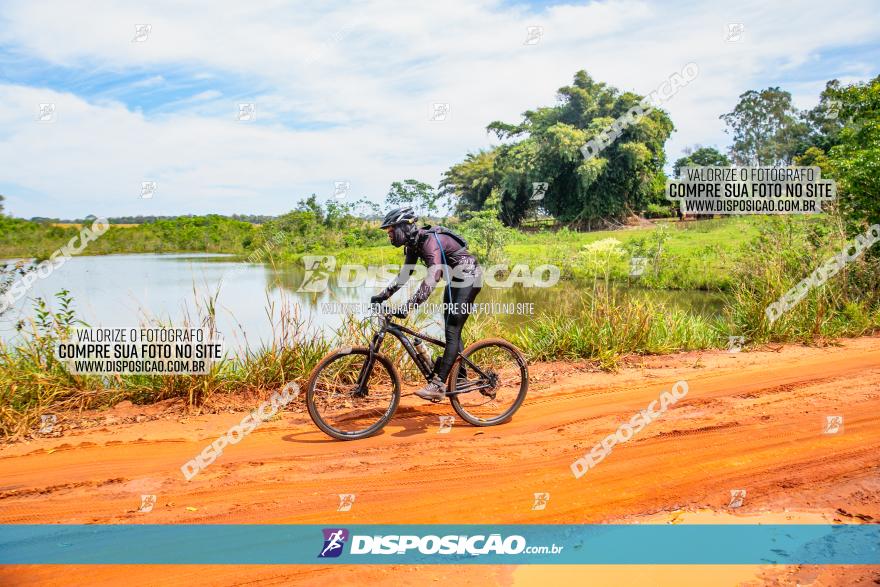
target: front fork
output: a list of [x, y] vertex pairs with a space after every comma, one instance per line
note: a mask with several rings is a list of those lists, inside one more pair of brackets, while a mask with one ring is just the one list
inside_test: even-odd
[[384, 339], [385, 333], [383, 330], [375, 334], [369, 347], [369, 351], [367, 359], [363, 365], [358, 378], [358, 382], [353, 394], [355, 397], [365, 397], [368, 393], [368, 382], [379, 350]]

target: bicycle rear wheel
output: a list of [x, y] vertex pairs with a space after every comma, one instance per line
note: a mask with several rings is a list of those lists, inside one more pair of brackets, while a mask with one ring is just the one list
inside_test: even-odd
[[461, 357], [455, 362], [450, 374], [450, 401], [454, 409], [462, 419], [475, 426], [488, 426], [500, 424], [506, 421], [518, 410], [525, 398], [528, 388], [528, 373], [526, 361], [521, 352], [512, 344], [502, 339], [486, 339], [475, 343], [464, 350]]
[[331, 437], [342, 440], [353, 440], [367, 437], [377, 432], [391, 419], [399, 404], [401, 385], [399, 375], [390, 361], [382, 355], [377, 354], [367, 381], [366, 389], [358, 389], [358, 381], [369, 355], [369, 349], [365, 347], [356, 347], [332, 352], [319, 362], [311, 374], [307, 388], [307, 405], [311, 418], [320, 429]]

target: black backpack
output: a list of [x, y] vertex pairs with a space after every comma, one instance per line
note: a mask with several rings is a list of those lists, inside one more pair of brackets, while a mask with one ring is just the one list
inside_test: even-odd
[[424, 228], [424, 231], [429, 234], [440, 234], [445, 235], [450, 237], [458, 243], [463, 248], [467, 248], [467, 244], [466, 240], [446, 227], [440, 226], [435, 226], [433, 227], [428, 227]]

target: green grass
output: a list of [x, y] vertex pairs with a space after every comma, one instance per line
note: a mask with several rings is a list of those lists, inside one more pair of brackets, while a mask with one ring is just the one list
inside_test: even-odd
[[[83, 253], [89, 255], [140, 253], [204, 252], [245, 254], [259, 229], [252, 224], [214, 215], [207, 216], [166, 220], [126, 227], [112, 226], [97, 239], [89, 242]], [[0, 215], [0, 258], [18, 257], [44, 259], [73, 239], [75, 248], [79, 246], [80, 228], [72, 225], [63, 226], [30, 222]]]
[[519, 327], [505, 327], [495, 319], [480, 317], [470, 319], [466, 326], [466, 339], [471, 340], [496, 336], [500, 333], [520, 348], [530, 361], [545, 361], [589, 359], [605, 370], [615, 368], [622, 357], [632, 354], [658, 354], [699, 349], [720, 348], [726, 345], [728, 338], [726, 323], [721, 317], [709, 318], [670, 308], [660, 303], [640, 299], [623, 302], [601, 285], [593, 292], [583, 294], [573, 310], [563, 313], [542, 314]]
[[[678, 290], [694, 289], [709, 290], [728, 290], [732, 284], [731, 271], [742, 253], [743, 245], [759, 233], [758, 224], [754, 219], [733, 217], [726, 219], [680, 222], [661, 221], [650, 227], [584, 233], [566, 230], [531, 233], [514, 232], [500, 257], [503, 262], [511, 265], [521, 263], [534, 267], [546, 264], [559, 265], [563, 279], [587, 281], [600, 277], [635, 283], [642, 287]], [[401, 263], [401, 251], [384, 244], [376, 246], [352, 247], [335, 251], [337, 264], [356, 263], [370, 264]], [[601, 258], [595, 261], [584, 247], [605, 239], [614, 239], [620, 242], [619, 255], [611, 259]], [[638, 279], [629, 278], [631, 256], [649, 257], [646, 273]], [[289, 260], [295, 262], [298, 256]]]
[[[72, 302], [65, 292], [57, 294], [63, 311], [52, 312], [38, 299], [36, 314], [22, 340], [14, 344], [0, 343], [0, 437], [22, 435], [38, 423], [42, 414], [58, 410], [102, 408], [126, 399], [141, 404], [181, 397], [189, 406], [203, 406], [218, 394], [262, 394], [279, 388], [289, 381], [304, 382], [310, 370], [332, 347], [331, 341], [308, 332], [291, 304], [266, 308], [273, 334], [271, 341], [237, 356], [227, 354], [224, 359], [215, 363], [207, 375], [73, 375], [54, 355], [55, 343], [69, 336], [72, 328], [80, 325], [70, 308]], [[214, 299], [196, 302], [198, 316], [186, 319], [180, 327], [187, 328], [196, 323], [214, 333]], [[156, 322], [152, 326], [169, 326]]]
[[[729, 288], [731, 270], [741, 251], [742, 245], [757, 233], [753, 220], [735, 217], [726, 219], [680, 222], [659, 221], [653, 227], [582, 233], [577, 233], [564, 230], [553, 234], [544, 233], [517, 235], [516, 240], [504, 249], [511, 263], [527, 263], [531, 264], [554, 263], [563, 265], [563, 276], [586, 280], [598, 277], [609, 277], [619, 280], [628, 280], [630, 271], [630, 258], [645, 257], [649, 259], [645, 272], [637, 281], [643, 287], [670, 289], [689, 289], [722, 290]], [[619, 241], [620, 254], [608, 256], [591, 254], [589, 246], [607, 239]]]

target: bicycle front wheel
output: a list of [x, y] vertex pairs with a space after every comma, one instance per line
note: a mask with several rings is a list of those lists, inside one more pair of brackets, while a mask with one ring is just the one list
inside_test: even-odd
[[377, 432], [390, 420], [399, 405], [401, 384], [399, 375], [390, 361], [377, 353], [364, 387], [358, 388], [359, 379], [369, 357], [369, 350], [365, 347], [353, 347], [332, 352], [319, 362], [311, 374], [307, 388], [307, 403], [309, 414], [316, 425], [329, 436], [342, 440], [353, 440], [367, 437]]
[[463, 351], [462, 356], [455, 363], [450, 374], [450, 401], [454, 409], [462, 419], [475, 426], [488, 426], [500, 424], [506, 421], [519, 409], [525, 398], [528, 387], [528, 373], [526, 361], [521, 352], [513, 344], [501, 339], [488, 339], [474, 343]]

